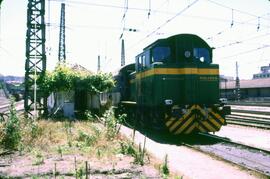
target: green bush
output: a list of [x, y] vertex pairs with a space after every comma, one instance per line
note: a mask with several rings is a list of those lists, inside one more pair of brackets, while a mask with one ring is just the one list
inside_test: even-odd
[[107, 130], [106, 128], [106, 135], [108, 140], [110, 140], [116, 136], [119, 132], [120, 131], [121, 123], [125, 120], [126, 116], [126, 114], [119, 115], [117, 118], [115, 117], [113, 108], [111, 108], [105, 112], [104, 117], [105, 122]]
[[40, 89], [42, 89], [45, 94], [49, 96], [50, 93], [54, 92], [76, 90], [85, 90], [93, 94], [107, 91], [114, 87], [115, 85], [112, 74], [102, 73], [93, 74], [89, 72], [85, 71], [74, 70], [64, 63], [59, 63], [53, 72], [47, 72], [43, 75], [40, 75], [37, 81], [38, 84]]
[[14, 104], [14, 100], [15, 99], [11, 98], [11, 104], [9, 110], [9, 115], [8, 120], [4, 123], [3, 128], [3, 137], [1, 143], [6, 149], [17, 149], [17, 148], [19, 145], [21, 140], [20, 125], [19, 118], [18, 118]]

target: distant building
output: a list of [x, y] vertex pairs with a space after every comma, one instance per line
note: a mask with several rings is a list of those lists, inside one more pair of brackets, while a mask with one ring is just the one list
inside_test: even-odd
[[262, 66], [261, 68], [261, 72], [257, 74], [255, 74], [253, 75], [253, 79], [269, 78], [270, 78], [270, 63], [269, 66]]
[[[259, 79], [244, 80], [240, 80], [240, 87], [241, 99], [257, 100], [264, 101], [266, 101], [264, 100], [270, 101], [270, 78], [257, 78]], [[234, 100], [236, 91], [235, 80], [231, 81], [224, 81], [220, 80], [220, 96], [223, 97], [227, 98], [230, 100]]]
[[4, 76], [0, 74], [0, 79], [1, 81], [10, 82], [23, 83], [24, 81], [24, 77], [20, 76]]
[[234, 79], [234, 77], [228, 76], [220, 75], [220, 81], [233, 81]]

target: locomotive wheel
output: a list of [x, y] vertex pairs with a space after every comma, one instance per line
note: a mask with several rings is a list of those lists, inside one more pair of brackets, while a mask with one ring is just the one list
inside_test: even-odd
[[149, 127], [148, 121], [147, 118], [147, 112], [148, 112], [147, 108], [142, 107], [138, 107], [140, 108], [137, 108], [136, 113], [136, 122], [139, 128], [145, 129]]
[[154, 109], [152, 110], [151, 111], [151, 124], [154, 129], [160, 131], [165, 131], [164, 119], [165, 115], [163, 111], [164, 110], [160, 110]]

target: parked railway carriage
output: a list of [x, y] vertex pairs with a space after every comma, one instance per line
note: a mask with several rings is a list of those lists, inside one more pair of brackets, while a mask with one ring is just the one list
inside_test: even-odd
[[164, 39], [160, 39], [143, 49], [142, 53], [136, 56], [135, 63], [122, 67], [116, 77], [117, 83], [116, 92], [113, 96], [117, 94], [121, 96], [118, 100], [113, 102], [125, 108], [131, 115], [136, 116], [134, 120], [139, 120], [146, 125], [162, 129], [166, 128], [170, 133], [177, 134], [189, 134], [193, 132], [214, 132], [219, 130], [221, 126], [226, 124], [225, 115], [230, 113], [230, 108], [219, 105], [219, 66], [216, 64], [212, 64], [212, 49], [206, 42], [196, 35], [188, 34], [180, 34]]

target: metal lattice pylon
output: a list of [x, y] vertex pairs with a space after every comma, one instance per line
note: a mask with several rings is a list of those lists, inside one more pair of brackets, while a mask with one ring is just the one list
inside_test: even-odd
[[[45, 14], [45, 0], [28, 0], [27, 19], [26, 47], [26, 51], [25, 74], [25, 86], [24, 107], [26, 112], [33, 115], [32, 110], [34, 108], [38, 110], [43, 110], [45, 113], [47, 110], [47, 99], [40, 89], [36, 88], [37, 94], [36, 92], [36, 96], [34, 90], [35, 79], [41, 75], [44, 75], [46, 70], [46, 65], [45, 42], [46, 41], [45, 34], [45, 22], [44, 18]], [[34, 97], [37, 101], [35, 103]]]
[[61, 9], [60, 26], [59, 41], [59, 45], [58, 58], [59, 62], [65, 62], [66, 58], [65, 41], [65, 5], [63, 2], [61, 5]]

